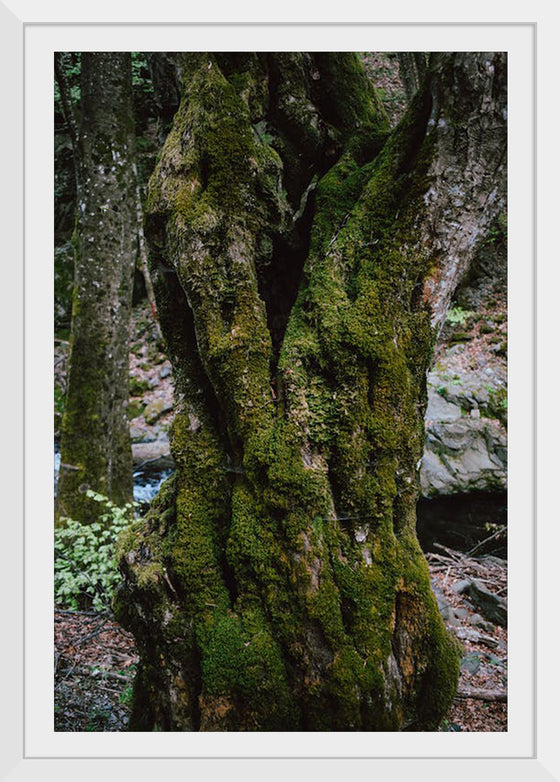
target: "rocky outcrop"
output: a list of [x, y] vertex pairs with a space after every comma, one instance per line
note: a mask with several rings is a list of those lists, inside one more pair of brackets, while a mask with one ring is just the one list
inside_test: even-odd
[[456, 345], [450, 349], [428, 377], [428, 405], [426, 415], [426, 446], [420, 468], [421, 492], [426, 497], [482, 491], [505, 490], [507, 481], [506, 390], [505, 370], [498, 364], [490, 364], [474, 370], [462, 368], [460, 360], [466, 349], [464, 345]]

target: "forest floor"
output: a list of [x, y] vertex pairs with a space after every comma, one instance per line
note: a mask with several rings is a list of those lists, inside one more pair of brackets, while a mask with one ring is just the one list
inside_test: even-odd
[[[463, 649], [457, 696], [441, 725], [440, 731], [479, 732], [498, 732], [507, 730], [507, 630], [478, 614], [478, 607], [467, 594], [467, 584], [483, 582], [495, 594], [505, 595], [507, 580], [506, 562], [490, 557], [471, 557], [446, 549], [444, 554], [428, 554], [433, 587], [448, 629], [459, 641]], [[55, 638], [55, 731], [126, 731], [129, 719], [133, 680], [138, 659], [133, 637], [119, 626], [110, 613], [66, 611], [55, 608], [54, 616]]]

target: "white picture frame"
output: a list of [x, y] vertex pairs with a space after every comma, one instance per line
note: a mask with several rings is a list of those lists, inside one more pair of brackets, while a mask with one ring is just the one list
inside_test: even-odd
[[[164, 774], [226, 774], [245, 779], [280, 778], [299, 771], [339, 777], [341, 773], [387, 775], [394, 779], [490, 779], [506, 773], [510, 779], [559, 780], [560, 765], [556, 733], [554, 627], [556, 612], [553, 577], [557, 569], [558, 534], [551, 494], [555, 485], [553, 454], [539, 460], [539, 481], [535, 468], [536, 399], [540, 409], [541, 447], [547, 448], [554, 418], [543, 418], [547, 387], [556, 388], [545, 365], [537, 381], [535, 324], [539, 326], [539, 352], [553, 362], [554, 346], [545, 321], [555, 310], [554, 292], [560, 289], [536, 273], [536, 131], [544, 136], [545, 107], [536, 107], [536, 62], [542, 79], [551, 82], [555, 68], [550, 45], [552, 21], [539, 1], [530, 8], [531, 22], [510, 18], [497, 23], [488, 8], [453, 9], [437, 1], [421, 5], [425, 21], [394, 24], [394, 8], [375, 9], [376, 18], [363, 19], [363, 10], [347, 6], [338, 11], [345, 16], [308, 21], [305, 9], [249, 7], [188, 8], [178, 3], [97, 3], [96, 8], [63, 2], [45, 4], [13, 0], [0, 4], [0, 27], [2, 39], [3, 139], [7, 169], [2, 186], [2, 213], [10, 242], [3, 270], [6, 282], [3, 333], [10, 370], [11, 414], [7, 425], [13, 476], [6, 486], [4, 567], [0, 568], [4, 611], [2, 743], [1, 779], [19, 780], [125, 774], [146, 780], [161, 766]], [[52, 506], [43, 504], [47, 485], [52, 495], [52, 436], [43, 421], [52, 419], [52, 328], [45, 305], [53, 283], [43, 259], [52, 256], [51, 201], [45, 202], [43, 194], [52, 188], [52, 50], [198, 48], [208, 33], [216, 40], [215, 50], [252, 48], [271, 49], [274, 36], [289, 49], [303, 49], [313, 31], [318, 29], [317, 48], [362, 50], [365, 39], [387, 40], [387, 50], [442, 49], [492, 50], [511, 45], [515, 61], [509, 73], [513, 118], [510, 112], [510, 250], [516, 269], [511, 269], [509, 346], [511, 352], [509, 393], [510, 487], [514, 567], [510, 569], [510, 689], [521, 713], [510, 712], [508, 734], [469, 734], [474, 741], [463, 741], [468, 734], [302, 734], [292, 742], [293, 734], [55, 734], [47, 718], [52, 712], [52, 592], [49, 587]], [[399, 16], [415, 20], [417, 11], [411, 3], [400, 3]], [[552, 229], [557, 218], [544, 196], [539, 201]], [[546, 173], [546, 151], [540, 151], [540, 163]], [[210, 17], [222, 19], [221, 24], [204, 24]], [[549, 246], [549, 264], [557, 250]], [[158, 46], [148, 46], [158, 33]]]

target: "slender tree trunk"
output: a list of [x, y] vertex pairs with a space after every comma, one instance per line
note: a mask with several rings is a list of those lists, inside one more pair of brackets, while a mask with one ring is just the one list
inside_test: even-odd
[[[184, 60], [185, 90], [149, 189], [147, 224], [161, 322], [175, 369], [179, 402], [171, 435], [176, 475], [164, 485], [149, 514], [120, 539], [120, 564], [126, 578], [115, 607], [121, 620], [135, 635], [140, 655], [131, 727], [138, 730], [434, 730], [453, 699], [458, 677], [458, 653], [441, 620], [415, 533], [417, 470], [424, 443], [425, 380], [435, 330], [458, 275], [472, 254], [477, 232], [501, 205], [498, 195], [505, 147], [504, 58], [500, 55], [443, 55], [402, 122], [390, 136], [381, 110], [353, 54], [187, 55]], [[473, 156], [484, 178], [471, 180]]]
[[143, 278], [156, 336], [158, 343], [162, 343], [163, 339], [159, 322], [155, 297], [154, 289], [149, 268], [148, 254], [144, 232], [143, 221], [143, 212], [140, 188], [138, 181], [136, 168], [135, 166], [136, 188], [136, 205], [138, 253], [140, 268]]
[[428, 61], [426, 52], [399, 52], [397, 54], [401, 79], [403, 83], [408, 100], [412, 99], [420, 87], [426, 75]]
[[82, 116], [78, 142], [81, 187], [78, 192], [76, 227], [76, 254], [67, 400], [61, 435], [61, 466], [57, 494], [57, 516], [74, 518], [86, 522], [98, 517], [99, 506], [84, 493], [90, 488], [121, 504], [132, 499], [132, 461], [127, 418], [129, 321], [136, 247], [136, 185], [134, 175], [134, 137], [130, 55], [119, 53], [83, 53], [81, 83]]

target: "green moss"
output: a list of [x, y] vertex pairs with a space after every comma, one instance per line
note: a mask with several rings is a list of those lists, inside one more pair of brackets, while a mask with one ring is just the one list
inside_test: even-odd
[[230, 614], [217, 621], [208, 632], [201, 647], [201, 666], [203, 687], [202, 698], [208, 695], [240, 701], [242, 710], [249, 725], [254, 721], [255, 730], [277, 730], [294, 729], [298, 722], [298, 712], [293, 695], [290, 690], [281, 649], [273, 637], [259, 608], [247, 607], [241, 616]]
[[[289, 210], [282, 192], [285, 173], [275, 147], [281, 149], [284, 166], [292, 166], [285, 150], [307, 123], [300, 145], [317, 161], [326, 130], [316, 122], [311, 83], [302, 83], [290, 103], [287, 87], [306, 64], [302, 54], [272, 55], [278, 81], [275, 110], [280, 130], [276, 138], [257, 118], [259, 101], [249, 62], [232, 56], [187, 55], [186, 93], [150, 187], [149, 210], [156, 258], [178, 272], [159, 295], [181, 400], [172, 431], [172, 450], [178, 467], [172, 490], [128, 536], [122, 558], [130, 584], [158, 621], [157, 642], [149, 639], [149, 620], [128, 618], [145, 645], [137, 702], [164, 703], [169, 669], [192, 699], [176, 711], [204, 729], [396, 730], [405, 725], [434, 725], [453, 695], [457, 659], [430, 590], [426, 566], [415, 538], [416, 463], [423, 448], [424, 380], [433, 334], [417, 293], [431, 260], [415, 247], [415, 220], [422, 203], [431, 151], [422, 141], [430, 108], [426, 94], [388, 141], [373, 99], [362, 112], [361, 76], [346, 56], [317, 55], [320, 79], [331, 73], [334, 94], [344, 86], [357, 97], [343, 102], [332, 93], [322, 106], [339, 129], [330, 140], [346, 147], [338, 163], [319, 181], [309, 255], [281, 349], [275, 393], [271, 390], [271, 345], [264, 307], [258, 293], [256, 268], [273, 253], [275, 232], [282, 232]], [[163, 724], [152, 704], [151, 724]]]
[[507, 428], [508, 398], [507, 389], [504, 387], [495, 388], [491, 387], [488, 388], [489, 394], [489, 399], [488, 403], [484, 408], [484, 414], [488, 417], [495, 418], [501, 422], [503, 426]]
[[315, 58], [326, 85], [323, 95], [323, 110], [334, 126], [341, 128], [344, 134], [355, 136], [356, 131], [365, 125], [374, 128], [388, 130], [389, 124], [385, 110], [379, 97], [366, 75], [357, 53], [350, 53], [332, 52], [328, 53], [316, 53]]
[[130, 376], [129, 381], [129, 392], [131, 396], [140, 396], [146, 391], [150, 390], [151, 387], [149, 381], [145, 379], [140, 379], [134, 376]]

